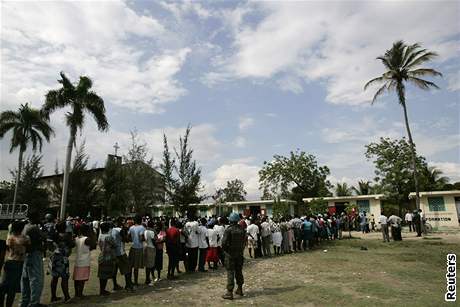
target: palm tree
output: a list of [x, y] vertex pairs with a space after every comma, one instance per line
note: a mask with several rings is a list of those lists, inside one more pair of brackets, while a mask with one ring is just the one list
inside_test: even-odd
[[445, 188], [445, 187], [449, 182], [449, 178], [444, 176], [442, 176], [443, 172], [435, 167], [431, 166], [428, 166], [424, 171], [425, 173], [427, 190], [433, 191], [446, 189]]
[[60, 75], [62, 79], [57, 81], [62, 84], [61, 88], [49, 91], [46, 96], [46, 101], [41, 111], [48, 117], [55, 110], [66, 107], [70, 107], [71, 111], [66, 113], [66, 123], [70, 130], [70, 136], [68, 141], [62, 191], [60, 218], [65, 218], [65, 213], [67, 197], [71, 157], [74, 144], [75, 144], [77, 131], [82, 129], [85, 121], [85, 113], [92, 115], [96, 122], [99, 131], [107, 131], [109, 126], [105, 113], [105, 108], [103, 99], [91, 90], [92, 82], [90, 78], [85, 76], [80, 76], [80, 80], [76, 86], [72, 84], [62, 71]]
[[38, 109], [31, 108], [27, 102], [25, 105], [21, 105], [17, 112], [11, 111], [5, 111], [0, 114], [0, 138], [4, 137], [7, 132], [12, 131], [12, 136], [11, 140], [10, 153], [19, 148], [18, 170], [16, 174], [16, 179], [13, 201], [13, 206], [12, 219], [14, 219], [15, 211], [15, 205], [17, 201], [18, 189], [20, 182], [21, 174], [23, 163], [23, 154], [31, 142], [33, 151], [37, 151], [37, 146], [40, 152], [42, 148], [43, 138], [44, 137], [48, 143], [53, 132], [53, 130], [49, 124], [48, 118], [44, 118]]
[[413, 140], [409, 124], [405, 94], [406, 89], [404, 85], [408, 82], [424, 90], [432, 88], [439, 88], [435, 83], [419, 78], [425, 76], [443, 76], [440, 72], [430, 68], [419, 68], [420, 65], [431, 60], [437, 56], [437, 53], [424, 49], [417, 43], [408, 45], [401, 40], [393, 43], [392, 48], [386, 51], [384, 55], [376, 58], [380, 60], [387, 70], [380, 76], [372, 79], [365, 84], [364, 91], [372, 84], [382, 84], [373, 97], [372, 104], [381, 95], [387, 91], [396, 91], [399, 102], [403, 109], [406, 129], [411, 150], [413, 172], [416, 195], [416, 203], [417, 209], [420, 208], [420, 204], [419, 187], [416, 164], [416, 149]]
[[337, 196], [351, 196], [352, 194], [352, 189], [349, 187], [348, 187], [347, 183], [339, 183], [339, 181], [336, 185], [336, 187], [335, 191]]
[[369, 195], [370, 193], [371, 186], [369, 181], [360, 180], [358, 183], [358, 188], [354, 187], [352, 187], [352, 190], [358, 195]]

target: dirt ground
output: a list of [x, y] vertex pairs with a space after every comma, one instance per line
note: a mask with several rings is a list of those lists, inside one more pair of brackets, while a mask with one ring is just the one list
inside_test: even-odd
[[[96, 256], [99, 252], [93, 252], [93, 266], [90, 280], [85, 289], [86, 298], [80, 300], [74, 299], [66, 305], [75, 306], [185, 306], [189, 305], [218, 306], [256, 305], [261, 306], [370, 306], [374, 305], [437, 306], [443, 305], [446, 285], [446, 254], [453, 252], [460, 255], [460, 232], [444, 232], [434, 233], [419, 239], [412, 233], [404, 233], [402, 242], [383, 243], [380, 233], [363, 234], [353, 231], [353, 238], [326, 242], [312, 251], [291, 254], [265, 259], [247, 259], [244, 268], [245, 283], [244, 288], [245, 296], [231, 301], [220, 299], [225, 290], [226, 277], [224, 268], [212, 272], [189, 274], [182, 273], [177, 280], [161, 280], [152, 287], [140, 286], [135, 293], [117, 292], [103, 298], [96, 295], [98, 291]], [[49, 303], [49, 281], [47, 276], [43, 303]], [[140, 281], [144, 281], [144, 274], [140, 275]], [[109, 291], [113, 287], [109, 281]], [[53, 304], [57, 307], [65, 304]], [[123, 283], [122, 277], [118, 282]]]

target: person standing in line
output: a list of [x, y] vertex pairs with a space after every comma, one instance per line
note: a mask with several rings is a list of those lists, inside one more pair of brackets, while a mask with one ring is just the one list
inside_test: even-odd
[[[163, 229], [163, 225], [162, 221], [158, 221], [155, 226], [156, 239], [155, 244], [156, 251], [155, 256], [155, 269], [157, 273], [157, 277], [154, 282], [157, 282], [161, 280], [161, 273], [163, 266], [163, 255], [164, 243], [166, 238], [166, 234], [164, 230]], [[153, 278], [153, 273], [152, 276]]]
[[281, 251], [282, 240], [282, 236], [280, 226], [280, 224], [275, 220], [272, 224], [270, 229], [272, 233], [272, 239], [274, 250], [274, 252], [275, 256], [280, 255]]
[[94, 234], [90, 228], [88, 224], [82, 224], [77, 231], [77, 236], [75, 240], [75, 254], [76, 252], [75, 261], [73, 276], [75, 293], [75, 297], [82, 298], [85, 282], [89, 280], [90, 272], [90, 268], [91, 256], [90, 251], [96, 249], [96, 242], [94, 239]]
[[100, 289], [99, 294], [102, 296], [106, 296], [110, 294], [110, 292], [106, 290], [107, 283], [109, 279], [113, 279], [116, 272], [116, 248], [117, 246], [115, 241], [109, 232], [110, 230], [110, 226], [108, 222], [104, 222], [100, 224], [100, 234], [98, 240], [98, 245], [100, 249], [100, 253], [98, 259], [98, 276], [100, 283]]
[[252, 250], [253, 251], [254, 249], [254, 259], [257, 256], [255, 251], [257, 247], [257, 242], [259, 233], [259, 229], [254, 220], [251, 220], [251, 224], [248, 226], [246, 230], [248, 235], [248, 251], [251, 258], [253, 258]]
[[[125, 227], [123, 218], [119, 217], [116, 221], [116, 227], [112, 228], [111, 235], [115, 242], [116, 246], [116, 264], [115, 273], [119, 271], [121, 275], [123, 275], [125, 279], [125, 289], [131, 292], [133, 291], [133, 287], [131, 279], [131, 272], [129, 260], [125, 250], [125, 243], [128, 242], [128, 229]], [[122, 290], [121, 286], [118, 285], [116, 278], [118, 274], [114, 274], [113, 280], [114, 286], [114, 290]]]
[[[218, 250], [217, 246], [218, 242], [218, 237], [217, 232], [213, 229], [214, 225], [211, 223], [209, 223], [208, 226], [206, 237], [207, 242], [209, 246], [206, 257], [206, 261], [208, 264], [208, 268], [213, 270], [217, 269], [217, 264], [219, 260], [218, 254]], [[211, 265], [212, 262], [212, 267]]]
[[388, 223], [388, 219], [384, 214], [382, 210], [380, 217], [379, 215], [379, 222], [378, 222], [380, 225], [383, 237], [383, 241], [386, 242], [390, 242], [389, 236]]
[[[146, 279], [145, 284], [148, 285], [153, 286], [152, 280], [154, 277], [155, 261], [156, 253], [155, 242], [157, 238], [154, 229], [154, 224], [152, 220], [147, 221], [147, 228], [144, 233], [144, 238], [146, 245], [144, 248], [144, 260]], [[152, 279], [149, 277], [152, 276]]]
[[196, 271], [197, 265], [199, 239], [198, 234], [199, 229], [199, 225], [194, 216], [190, 216], [188, 221], [185, 225], [185, 229], [187, 233], [188, 237], [186, 245], [188, 257], [187, 258], [187, 265], [188, 263], [187, 271], [191, 273]]
[[306, 251], [307, 249], [311, 249], [312, 245], [311, 243], [313, 240], [313, 227], [311, 221], [310, 223], [310, 218], [311, 217], [307, 216], [301, 226], [302, 233], [303, 239], [303, 250]]
[[75, 242], [71, 234], [67, 232], [65, 232], [66, 228], [65, 222], [60, 222], [56, 224], [56, 237], [54, 241], [55, 243], [55, 249], [51, 257], [51, 277], [52, 275], [51, 284], [51, 302], [55, 302], [60, 300], [57, 296], [57, 286], [60, 277], [61, 279], [61, 286], [64, 296], [64, 302], [70, 300], [69, 287], [68, 283], [70, 275], [69, 264], [69, 257], [72, 249], [75, 245]]
[[[6, 242], [6, 247], [8, 252], [6, 261], [4, 264], [4, 271], [1, 277], [2, 277], [0, 285], [0, 300], [1, 306], [13, 307], [16, 294], [21, 292], [20, 284], [21, 282], [21, 277], [23, 269], [23, 265], [28, 245], [30, 245], [30, 241], [28, 237], [24, 236], [22, 233], [24, 227], [24, 223], [19, 221], [14, 221], [11, 226], [11, 232], [8, 236]], [[5, 300], [5, 295], [6, 297], [6, 303]]]
[[245, 231], [237, 224], [240, 218], [237, 213], [232, 213], [229, 218], [230, 226], [225, 230], [222, 242], [222, 249], [226, 255], [225, 260], [225, 265], [227, 272], [227, 291], [221, 298], [232, 300], [233, 298], [233, 292], [235, 284], [235, 279], [237, 286], [236, 295], [243, 296], [243, 291], [244, 277], [242, 272], [244, 259], [243, 255], [245, 244], [245, 238], [246, 236]]
[[207, 249], [208, 251], [208, 244], [206, 239], [207, 237], [207, 228], [206, 226], [207, 222], [206, 218], [201, 218], [200, 220], [201, 224], [199, 227], [199, 257], [198, 270], [201, 272], [206, 272], [205, 268]]
[[225, 256], [222, 249], [222, 242], [223, 236], [225, 229], [223, 219], [223, 217], [219, 217], [218, 219], [218, 223], [216, 225], [215, 224], [213, 229], [216, 231], [218, 238], [218, 242], [217, 244], [219, 259], [222, 265], [224, 265], [224, 260]]
[[142, 216], [136, 215], [134, 219], [134, 225], [129, 228], [128, 235], [129, 238], [132, 243], [129, 253], [129, 257], [131, 270], [134, 275], [134, 285], [138, 287], [138, 277], [139, 269], [144, 268], [143, 243], [145, 228], [142, 224]]
[[166, 251], [168, 255], [168, 270], [167, 279], [174, 279], [174, 272], [179, 263], [180, 241], [180, 230], [176, 227], [177, 223], [176, 219], [172, 219], [169, 227], [166, 231]]
[[270, 225], [267, 220], [267, 216], [262, 219], [261, 228], [261, 235], [262, 239], [263, 255], [266, 257], [271, 257], [271, 250], [270, 246], [271, 242], [271, 234]]
[[31, 243], [28, 247], [23, 266], [21, 281], [21, 301], [20, 306], [24, 307], [35, 306], [33, 307], [45, 306], [40, 303], [44, 282], [44, 275], [42, 255], [43, 255], [43, 242], [46, 238], [39, 228], [39, 214], [31, 214], [29, 218], [29, 223], [25, 225], [23, 232], [24, 235], [29, 237]]
[[409, 228], [409, 232], [415, 231], [415, 227], [413, 227], [412, 220], [413, 220], [413, 216], [411, 212], [408, 210], [407, 209], [405, 216], [405, 221]]

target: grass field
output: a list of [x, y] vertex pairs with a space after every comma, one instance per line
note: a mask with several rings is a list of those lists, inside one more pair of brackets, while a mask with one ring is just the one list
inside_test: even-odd
[[[181, 274], [178, 280], [162, 280], [153, 287], [142, 286], [134, 293], [118, 292], [102, 298], [97, 296], [98, 286], [96, 257], [99, 251], [93, 253], [93, 263], [90, 281], [85, 288], [86, 299], [78, 300], [74, 299], [67, 305], [76, 306], [175, 306], [194, 305], [213, 306], [230, 305], [287, 306], [370, 306], [375, 305], [440, 306], [444, 304], [446, 261], [446, 254], [450, 252], [460, 255], [460, 234], [455, 233], [436, 233], [424, 238], [415, 238], [413, 234], [406, 234], [403, 242], [381, 243], [379, 232], [363, 236], [355, 232], [353, 239], [327, 242], [314, 251], [266, 259], [248, 260], [244, 266], [245, 284], [245, 297], [226, 302], [220, 298], [225, 289], [225, 270], [221, 268], [215, 272], [188, 274]], [[47, 275], [43, 300], [44, 304], [49, 302], [49, 278]], [[140, 277], [140, 281], [144, 280], [143, 272]], [[113, 287], [109, 281], [109, 290]], [[118, 281], [123, 284], [121, 276]], [[366, 247], [367, 251], [360, 248]]]

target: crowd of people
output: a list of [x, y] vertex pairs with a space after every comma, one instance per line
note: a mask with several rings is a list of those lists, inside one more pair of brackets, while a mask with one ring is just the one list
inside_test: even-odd
[[[107, 217], [101, 220], [90, 220], [76, 217], [58, 221], [49, 213], [41, 223], [38, 216], [31, 216], [28, 221], [16, 221], [11, 224], [6, 242], [0, 243], [1, 251], [9, 250], [6, 259], [3, 264], [4, 252], [1, 261], [3, 269], [0, 287], [0, 303], [12, 307], [16, 293], [21, 292], [21, 307], [39, 306], [44, 285], [44, 271], [51, 276], [51, 302], [70, 301], [69, 280], [72, 276], [75, 298], [84, 297], [85, 283], [89, 280], [91, 269], [91, 251], [98, 249], [98, 262], [99, 295], [104, 296], [109, 295], [108, 282], [112, 281], [114, 291], [126, 290], [133, 293], [141, 282], [151, 286], [162, 279], [164, 254], [168, 257], [166, 279], [174, 279], [183, 271], [190, 273], [214, 270], [225, 264], [229, 274], [225, 298], [233, 298], [234, 279], [238, 285], [237, 294], [243, 295], [242, 286], [244, 280], [242, 275], [243, 249], [247, 248], [250, 258], [270, 257], [311, 250], [323, 241], [341, 239], [345, 231], [360, 230], [364, 233], [377, 230], [374, 215], [369, 216], [365, 213], [342, 214], [329, 213], [303, 216], [285, 216], [274, 219], [259, 215], [247, 217], [233, 213], [229, 216], [201, 218], [192, 217], [180, 218], [142, 216], [111, 218]], [[402, 219], [395, 215], [387, 217], [382, 213], [378, 218], [378, 225], [382, 232], [384, 241], [389, 241], [389, 225], [393, 240], [401, 240]], [[410, 217], [414, 226], [421, 216], [417, 211]], [[71, 253], [75, 253], [72, 274], [69, 258]], [[145, 280], [139, 280], [139, 270], [145, 270]], [[64, 298], [58, 298], [57, 291], [59, 282]], [[124, 280], [124, 287], [117, 281], [118, 271]], [[243, 239], [239, 239], [240, 232], [244, 234]], [[125, 245], [130, 242], [128, 253]]]

